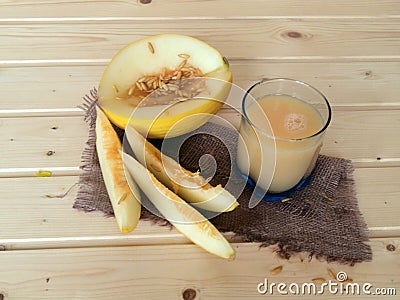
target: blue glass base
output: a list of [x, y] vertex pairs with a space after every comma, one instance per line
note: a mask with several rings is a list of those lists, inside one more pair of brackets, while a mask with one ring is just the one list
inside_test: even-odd
[[284, 192], [278, 193], [265, 193], [265, 191], [257, 191], [256, 184], [254, 180], [253, 180], [249, 177], [239, 172], [242, 177], [249, 183], [249, 185], [255, 188], [254, 193], [260, 198], [265, 201], [271, 202], [282, 201], [282, 200], [287, 199], [291, 197], [295, 191], [306, 186], [310, 183], [312, 175], [312, 173], [307, 177], [306, 178], [301, 180], [297, 185], [290, 189]]

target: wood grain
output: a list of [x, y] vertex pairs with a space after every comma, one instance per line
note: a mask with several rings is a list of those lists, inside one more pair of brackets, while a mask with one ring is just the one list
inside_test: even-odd
[[[87, 129], [82, 117], [27, 117], [25, 118], [6, 118], [0, 119], [0, 125], [2, 129], [0, 144], [3, 154], [0, 158], [0, 169], [15, 168], [30, 168], [45, 169], [49, 167], [76, 167], [80, 165], [80, 158], [87, 136]], [[395, 158], [400, 158], [400, 140], [395, 138], [400, 130], [399, 110], [373, 110], [371, 111], [334, 111], [332, 123], [328, 130], [322, 150], [324, 154], [362, 161], [363, 159], [376, 160]], [[240, 114], [227, 109], [222, 111], [221, 116], [237, 123], [240, 118]], [[387, 138], [389, 136], [394, 138]]]
[[[72, 208], [77, 189], [78, 176], [62, 176], [58, 177], [36, 178], [0, 178], [0, 189], [2, 193], [0, 226], [1, 230], [0, 244], [9, 250], [22, 249], [102, 246], [135, 245], [188, 243], [188, 240], [175, 230], [171, 230], [167, 227], [157, 226], [145, 221], [140, 221], [139, 225], [133, 233], [122, 235], [118, 230], [114, 218], [105, 218], [102, 213], [83, 213]], [[400, 176], [400, 167], [392, 168], [363, 168], [355, 170], [355, 178], [360, 208], [370, 229], [370, 235], [374, 237], [393, 236], [400, 234], [400, 221], [398, 217], [400, 206], [398, 199], [400, 187], [397, 183]]]
[[137, 21], [99, 21], [95, 23], [88, 22], [63, 24], [34, 23], [30, 24], [18, 23], [10, 25], [4, 24], [0, 25], [0, 36], [2, 36], [2, 46], [0, 50], [1, 60], [57, 59], [108, 59], [124, 46], [138, 39], [152, 34], [167, 33], [171, 32], [196, 36], [220, 50], [227, 58], [255, 58], [292, 57], [301, 58], [324, 57], [332, 61], [336, 57], [353, 57], [353, 59], [369, 57], [373, 60], [378, 56], [388, 58], [399, 57], [400, 49], [400, 24], [396, 18], [375, 18], [372, 27], [369, 19], [320, 19], [316, 18], [310, 19], [289, 18], [281, 20], [272, 19], [258, 20], [210, 20], [206, 22], [191, 19], [187, 20]]
[[[145, 5], [136, 0], [39, 0], [0, 0], [0, 175], [0, 251], [0, 278], [0, 299], [189, 299], [182, 294], [189, 289], [196, 292], [196, 299], [244, 299], [263, 298], [257, 292], [257, 285], [265, 278], [275, 282], [308, 282], [317, 277], [329, 279], [327, 269], [346, 272], [356, 282], [371, 282], [376, 287], [395, 287], [400, 294], [400, 227], [399, 214], [400, 142], [398, 135], [400, 128], [399, 70], [400, 66], [400, 2], [396, 0], [369, 1], [279, 0], [237, 0], [233, 1], [213, 0], [153, 0]], [[326, 94], [334, 107], [333, 123], [328, 132], [323, 153], [352, 158], [357, 167], [355, 177], [360, 208], [369, 227], [374, 255], [372, 262], [359, 264], [354, 267], [315, 261], [308, 262], [305, 254], [285, 262], [277, 258], [272, 248], [260, 249], [257, 244], [241, 243], [233, 244], [238, 253], [236, 261], [228, 262], [212, 256], [192, 244], [178, 232], [142, 221], [134, 233], [125, 235], [119, 234], [114, 218], [106, 218], [100, 213], [83, 213], [72, 209], [77, 187], [80, 157], [88, 132], [80, 110], [76, 108], [90, 88], [97, 85], [105, 66], [119, 49], [138, 38], [163, 32], [176, 32], [195, 36], [218, 48], [230, 60], [236, 84], [246, 88], [260, 78], [291, 77], [309, 82]], [[221, 115], [237, 121], [239, 115], [223, 108]], [[37, 170], [50, 170], [53, 176], [44, 178], [35, 177]], [[284, 266], [282, 272], [272, 277], [270, 270], [280, 265]], [[326, 299], [342, 299], [340, 295], [326, 295], [321, 296]], [[367, 296], [351, 297], [347, 299], [363, 299]], [[231, 241], [240, 241], [227, 234]]]
[[2, 131], [0, 143], [0, 147], [3, 153], [0, 159], [0, 164], [1, 168], [32, 167], [46, 170], [47, 167], [75, 167], [80, 165], [80, 157], [87, 138], [87, 130], [86, 125], [82, 117], [70, 117], [66, 118], [54, 117], [36, 118], [10, 118], [0, 119], [0, 127]]
[[[5, 251], [0, 254], [1, 273], [1, 289], [6, 299], [63, 299], [67, 298], [86, 299], [182, 299], [182, 293], [189, 288], [195, 290], [197, 299], [259, 299], [261, 295], [257, 291], [257, 285], [266, 278], [271, 282], [302, 283], [311, 282], [314, 277], [322, 277], [329, 281], [328, 268], [335, 273], [340, 271], [345, 272], [357, 283], [362, 284], [366, 282], [371, 283], [375, 288], [392, 287], [399, 289], [400, 283], [398, 272], [400, 265], [400, 239], [373, 239], [371, 243], [374, 255], [374, 261], [357, 265], [353, 267], [327, 263], [314, 260], [301, 262], [298, 257], [290, 261], [282, 261], [273, 252], [273, 248], [261, 249], [255, 244], [233, 244], [238, 254], [235, 261], [227, 261], [211, 256], [199, 248], [192, 245], [176, 245], [121, 247], [41, 250], [19, 251]], [[325, 299], [337, 299], [344, 296], [330, 294], [326, 291], [321, 297]], [[271, 275], [270, 270], [279, 265], [283, 266], [282, 272], [277, 275]], [[346, 297], [346, 299], [363, 299], [370, 296], [362, 296]], [[395, 251], [386, 250], [389, 244], [394, 246]], [[310, 299], [310, 296], [299, 296], [299, 299]], [[279, 297], [275, 290], [273, 298]], [[262, 297], [272, 296], [267, 294]]]
[[169, 227], [157, 226], [149, 222], [141, 221], [135, 231], [130, 234], [120, 234], [114, 218], [104, 216], [102, 212], [85, 213], [72, 208], [77, 191], [78, 176], [67, 176], [64, 177], [0, 179], [0, 185], [3, 193], [2, 197], [5, 201], [0, 202], [2, 217], [0, 222], [2, 226], [0, 242], [7, 250], [42, 248], [52, 248], [125, 245], [161, 244], [189, 243], [187, 239], [176, 231], [171, 231]]
[[[400, 62], [364, 62], [342, 63], [281, 63], [252, 60], [232, 60], [230, 64], [233, 75], [233, 82], [245, 90], [260, 79], [281, 77], [298, 79], [310, 83], [326, 95], [333, 107], [345, 109], [362, 108], [369, 109], [400, 107], [400, 86], [398, 82], [398, 70], [400, 70]], [[55, 66], [41, 67], [8, 67], [0, 68], [0, 79], [2, 100], [0, 102], [0, 116], [21, 116], [33, 114], [32, 109], [38, 114], [39, 110], [56, 109], [62, 114], [76, 114], [76, 107], [82, 103], [82, 98], [92, 87], [97, 87], [106, 64], [98, 65]], [[42, 111], [46, 113], [55, 115], [58, 111]], [[64, 112], [60, 109], [70, 109]], [[381, 95], [384, 90], [384, 97]]]
[[278, 0], [268, 1], [268, 5], [264, 6], [261, 0], [237, 0], [228, 2], [221, 0], [217, 1], [213, 0], [204, 5], [204, 1], [200, 0], [187, 1], [183, 0], [171, 0], [167, 1], [155, 0], [143, 6], [136, 0], [129, 1], [119, 0], [110, 1], [50, 0], [41, 1], [33, 0], [28, 1], [18, 0], [9, 1], [1, 0], [0, 18], [6, 19], [13, 18], [97, 18], [105, 17], [109, 18], [124, 17], [147, 18], [225, 18], [260, 18], [268, 16], [280, 17], [285, 16], [299, 16], [303, 17], [312, 16], [400, 16], [400, 10], [399, 1], [390, 0], [374, 1], [362, 0], [352, 1], [338, 0], [333, 3], [320, 0], [310, 0], [306, 2], [299, 0]]

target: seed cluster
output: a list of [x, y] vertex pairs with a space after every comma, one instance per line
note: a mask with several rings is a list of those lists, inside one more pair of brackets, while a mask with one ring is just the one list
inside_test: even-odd
[[[200, 69], [189, 64], [188, 65], [189, 54], [183, 53], [177, 55], [182, 59], [179, 65], [173, 70], [164, 67], [160, 73], [146, 75], [140, 78], [128, 89], [127, 94], [128, 97], [134, 96], [143, 99], [150, 95], [142, 105], [147, 106], [159, 104], [169, 104], [175, 102], [185, 101], [194, 97], [207, 90], [206, 89], [205, 81], [201, 79], [191, 80], [189, 78], [196, 78], [205, 76]], [[156, 53], [153, 46], [149, 41], [148, 46], [149, 51], [153, 54]], [[113, 86], [117, 93], [119, 92], [118, 87]], [[122, 100], [125, 98], [117, 97], [117, 100]]]
[[198, 78], [194, 79], [185, 79], [177, 81], [172, 81], [171, 83], [165, 84], [156, 90], [146, 98], [145, 102], [140, 103], [143, 106], [149, 106], [167, 104], [186, 101], [194, 98], [200, 94], [200, 93], [207, 92], [205, 81], [203, 78]]
[[205, 76], [200, 69], [187, 64], [187, 60], [190, 56], [187, 54], [179, 54], [179, 57], [183, 58], [183, 60], [174, 71], [166, 68], [163, 68], [161, 73], [157, 74], [152, 74], [146, 75], [138, 79], [131, 87], [128, 91], [128, 97], [139, 91], [139, 94], [143, 94], [143, 92], [149, 94], [157, 89], [175, 81], [181, 80], [186, 78], [201, 77]]

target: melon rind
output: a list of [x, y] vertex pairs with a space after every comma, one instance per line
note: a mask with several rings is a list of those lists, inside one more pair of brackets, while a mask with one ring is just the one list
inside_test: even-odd
[[[148, 131], [147, 136], [153, 138], [163, 138], [172, 126], [187, 115], [194, 115], [200, 113], [214, 114], [220, 109], [229, 93], [232, 76], [226, 61], [217, 50], [204, 42], [189, 36], [170, 34], [161, 34], [139, 40], [125, 47], [116, 54], [108, 65], [102, 76], [98, 89], [99, 103], [103, 110], [111, 121], [120, 128], [125, 129], [133, 111], [138, 104], [138, 99], [128, 97], [127, 92], [136, 81], [143, 76], [154, 73], [160, 73], [163, 67], [173, 69], [177, 67], [182, 60], [178, 55], [184, 53], [189, 55], [188, 64], [198, 67], [206, 77], [219, 79], [226, 82], [219, 90], [210, 95], [210, 99], [215, 99], [219, 101], [201, 101], [198, 105], [188, 104], [173, 109], [176, 113], [166, 116], [161, 116], [155, 120], [150, 118], [135, 117], [134, 127], [141, 132]], [[180, 135], [195, 129], [208, 120], [200, 120], [192, 122], [190, 126], [176, 126], [174, 135]], [[150, 53], [148, 46], [149, 41], [153, 46], [156, 53]], [[122, 97], [125, 100], [116, 100]], [[168, 133], [170, 137], [173, 133]]]
[[136, 159], [124, 152], [123, 158], [126, 168], [139, 187], [164, 217], [181, 233], [194, 243], [210, 253], [226, 259], [233, 259], [235, 256], [235, 251], [221, 233], [216, 229], [214, 225], [196, 210], [188, 204], [182, 199], [171, 191], [155, 178], [153, 174], [139, 163]]
[[141, 212], [140, 196], [138, 188], [134, 183], [129, 184], [125, 175], [123, 163], [121, 155], [122, 147], [119, 139], [111, 124], [105, 114], [96, 106], [97, 115], [96, 122], [96, 147], [100, 165], [105, 185], [113, 208], [116, 221], [121, 232], [126, 233], [133, 231], [137, 227]]
[[197, 173], [193, 173], [183, 168], [173, 159], [163, 154], [155, 147], [144, 138], [141, 134], [131, 127], [127, 127], [125, 133], [128, 142], [138, 161], [154, 174], [155, 177], [171, 190], [196, 207], [206, 210], [216, 212], [226, 212], [231, 211], [239, 205], [235, 197], [226, 190], [220, 185], [213, 187], [203, 177]]

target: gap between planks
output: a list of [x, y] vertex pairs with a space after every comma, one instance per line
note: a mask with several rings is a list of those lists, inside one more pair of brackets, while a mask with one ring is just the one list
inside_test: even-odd
[[[6, 109], [0, 110], [0, 118], [30, 117], [70, 117], [83, 116], [84, 112], [81, 108], [75, 107], [70, 108], [40, 109]], [[400, 110], [400, 102], [396, 103], [375, 103], [363, 104], [365, 103], [358, 104], [330, 105], [337, 111], [362, 111], [385, 110]], [[222, 113], [227, 113], [232, 108], [227, 107], [223, 107], [221, 110]]]
[[[4, 239], [0, 240], [0, 251], [36, 250], [43, 249], [60, 249], [83, 248], [103, 247], [140, 246], [154, 246], [177, 245], [193, 245], [193, 243], [180, 233], [176, 232], [165, 234], [150, 234], [136, 235], [134, 233], [127, 235], [100, 236], [66, 237], [34, 238], [8, 239]], [[396, 238], [400, 236], [400, 226], [394, 226], [392, 227], [369, 227], [369, 239], [385, 239]], [[249, 244], [239, 237], [232, 232], [222, 233], [230, 243]], [[260, 243], [253, 243], [258, 245]], [[269, 247], [274, 247], [274, 245]]]
[[[231, 62], [258, 62], [260, 61], [274, 63], [272, 62], [289, 63], [299, 63], [303, 62], [312, 63], [319, 63], [326, 62], [335, 63], [380, 62], [400, 62], [400, 55], [381, 55], [359, 56], [304, 56], [277, 56], [255, 57], [250, 58], [246, 57], [232, 56], [227, 58]], [[36, 67], [79, 66], [93, 66], [106, 65], [110, 62], [111, 58], [87, 59], [58, 59], [36, 59], [0, 60], [0, 68], [13, 67]]]
[[[58, 167], [52, 166], [39, 166], [37, 167], [28, 167], [6, 168], [0, 168], [0, 178], [32, 177], [44, 175], [47, 176], [73, 176], [81, 174], [79, 166]], [[358, 168], [370, 168], [393, 167], [400, 167], [400, 157], [386, 157], [358, 158], [353, 160], [354, 165]], [[54, 115], [52, 114], [58, 110], [53, 110], [28, 110], [33, 112], [33, 116], [41, 117], [45, 114], [50, 112], [53, 116], [65, 116], [65, 114], [60, 113], [60, 115]], [[83, 111], [78, 108], [70, 110], [74, 115], [83, 116]], [[229, 108], [221, 109], [221, 116], [227, 115], [232, 113]], [[38, 173], [38, 171], [48, 171], [43, 173]], [[64, 113], [65, 113], [65, 110], [59, 110]], [[20, 110], [22, 111], [26, 112], [26, 110]]]
[[366, 20], [381, 19], [389, 20], [390, 19], [400, 19], [400, 14], [396, 15], [335, 15], [331, 16], [327, 15], [325, 16], [317, 15], [319, 16], [307, 15], [283, 15], [279, 16], [265, 15], [243, 16], [238, 15], [226, 16], [200, 16], [146, 16], [124, 17], [42, 17], [30, 18], [26, 17], [16, 18], [0, 18], [0, 24], [9, 24], [34, 23], [39, 24], [43, 23], [47, 24], [70, 23], [77, 23], [81, 24], [90, 23], [110, 23], [144, 21], [173, 21], [196, 20], [202, 21], [207, 20], [268, 20], [273, 19], [280, 20], [284, 20], [312, 19], [316, 20], [337, 19], [341, 20], [352, 19], [362, 19]]
[[[82, 172], [79, 166], [74, 167], [47, 167], [33, 168], [35, 167], [27, 168], [0, 168], [0, 178], [8, 178], [31, 177], [46, 177], [69, 176], [79, 176]], [[400, 167], [400, 158], [384, 158], [380, 159], [353, 159], [352, 161], [355, 168], [375, 168], [396, 167]]]

